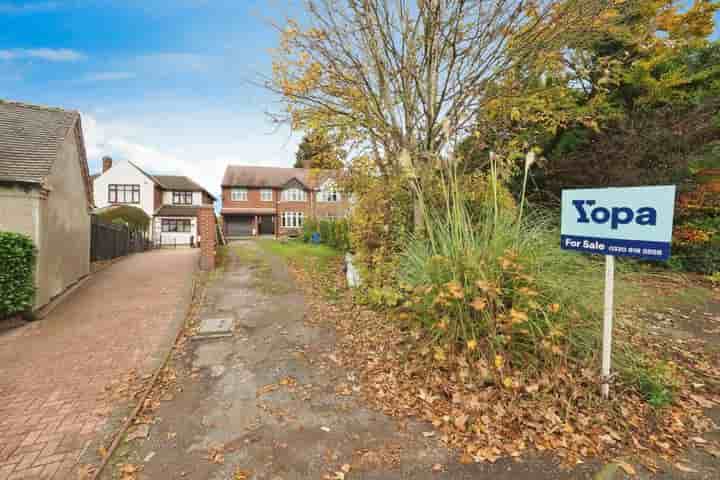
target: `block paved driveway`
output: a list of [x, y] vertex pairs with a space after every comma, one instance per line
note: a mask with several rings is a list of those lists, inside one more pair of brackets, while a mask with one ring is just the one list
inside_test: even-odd
[[197, 249], [180, 249], [149, 252], [130, 256], [97, 273], [44, 319], [0, 335], [0, 480], [32, 478], [56, 479], [75, 478], [74, 469], [80, 454], [100, 432], [113, 406], [105, 389], [114, 380], [134, 370], [141, 376], [152, 372], [175, 339], [175, 334], [182, 324], [190, 300], [193, 275], [199, 258]]

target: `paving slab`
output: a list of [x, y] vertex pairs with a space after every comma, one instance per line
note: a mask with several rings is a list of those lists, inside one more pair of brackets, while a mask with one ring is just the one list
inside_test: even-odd
[[113, 384], [123, 389], [123, 380], [147, 376], [159, 365], [183, 322], [191, 296], [193, 276], [198, 262], [198, 250], [177, 250], [136, 254], [117, 262], [96, 274], [43, 319], [0, 335], [0, 478], [29, 478], [33, 474], [46, 479], [76, 479], [74, 470], [82, 452], [106, 430], [109, 416], [125, 399], [112, 391]]

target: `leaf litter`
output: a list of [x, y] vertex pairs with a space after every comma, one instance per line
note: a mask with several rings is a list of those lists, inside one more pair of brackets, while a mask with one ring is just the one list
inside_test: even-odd
[[[716, 427], [703, 411], [720, 405], [717, 385], [708, 387], [693, 377], [696, 387], [691, 394], [689, 384], [692, 370], [720, 378], [718, 363], [698, 347], [667, 339], [631, 338], [636, 332], [628, 332], [631, 342], [658, 351], [673, 351], [675, 362], [686, 369], [687, 381], [680, 386], [672, 403], [663, 409], [652, 408], [636, 389], [618, 383], [614, 384], [612, 398], [606, 401], [598, 395], [598, 372], [566, 364], [528, 379], [522, 371], [511, 371], [503, 358], [496, 358], [492, 366], [481, 363], [470, 365], [464, 356], [441, 355], [421, 345], [421, 335], [387, 313], [376, 312], [353, 303], [349, 292], [331, 304], [323, 298], [328, 283], [342, 284], [343, 278], [338, 264], [335, 275], [317, 276], [300, 265], [292, 263], [291, 270], [305, 290], [308, 306], [307, 322], [314, 324], [329, 322], [335, 325], [338, 335], [337, 351], [327, 356], [336, 364], [354, 372], [358, 378], [360, 395], [369, 405], [386, 414], [400, 419], [415, 418], [430, 422], [436, 430], [422, 433], [426, 437], [433, 436], [457, 452], [460, 463], [493, 462], [505, 457], [520, 459], [530, 451], [553, 453], [566, 468], [590, 459], [607, 460], [630, 455], [650, 471], [658, 471], [660, 460], [686, 473], [692, 469], [676, 460], [702, 435]], [[504, 379], [498, 385], [485, 374], [491, 367], [500, 370]], [[628, 476], [636, 474], [633, 466], [623, 460], [619, 465]], [[702, 445], [708, 453], [717, 455], [719, 447], [710, 442]]]

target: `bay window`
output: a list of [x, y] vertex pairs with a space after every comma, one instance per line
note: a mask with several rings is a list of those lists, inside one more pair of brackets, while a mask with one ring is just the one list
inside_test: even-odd
[[281, 226], [285, 228], [300, 228], [303, 226], [304, 212], [283, 212], [281, 218]]

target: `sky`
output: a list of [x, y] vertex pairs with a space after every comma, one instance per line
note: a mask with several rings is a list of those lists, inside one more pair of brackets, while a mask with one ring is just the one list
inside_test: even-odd
[[278, 45], [278, 35], [272, 25], [300, 15], [298, 0], [0, 0], [0, 98], [81, 111], [90, 170], [99, 171], [102, 156], [111, 155], [116, 161], [130, 160], [153, 173], [186, 174], [214, 193], [218, 192], [226, 164], [291, 166], [300, 136], [270, 122], [267, 113], [282, 108], [279, 99], [257, 84], [271, 73], [271, 49]]
[[90, 172], [100, 171], [101, 157], [108, 154], [116, 161], [131, 160], [152, 173], [185, 174], [217, 194], [226, 164], [292, 166], [300, 135], [272, 124], [267, 113], [282, 108], [278, 98], [257, 84], [271, 72], [271, 49], [278, 45], [278, 36], [274, 26], [300, 10], [288, 0], [102, 0], [14, 1], [0, 0], [0, 98], [81, 111]]

